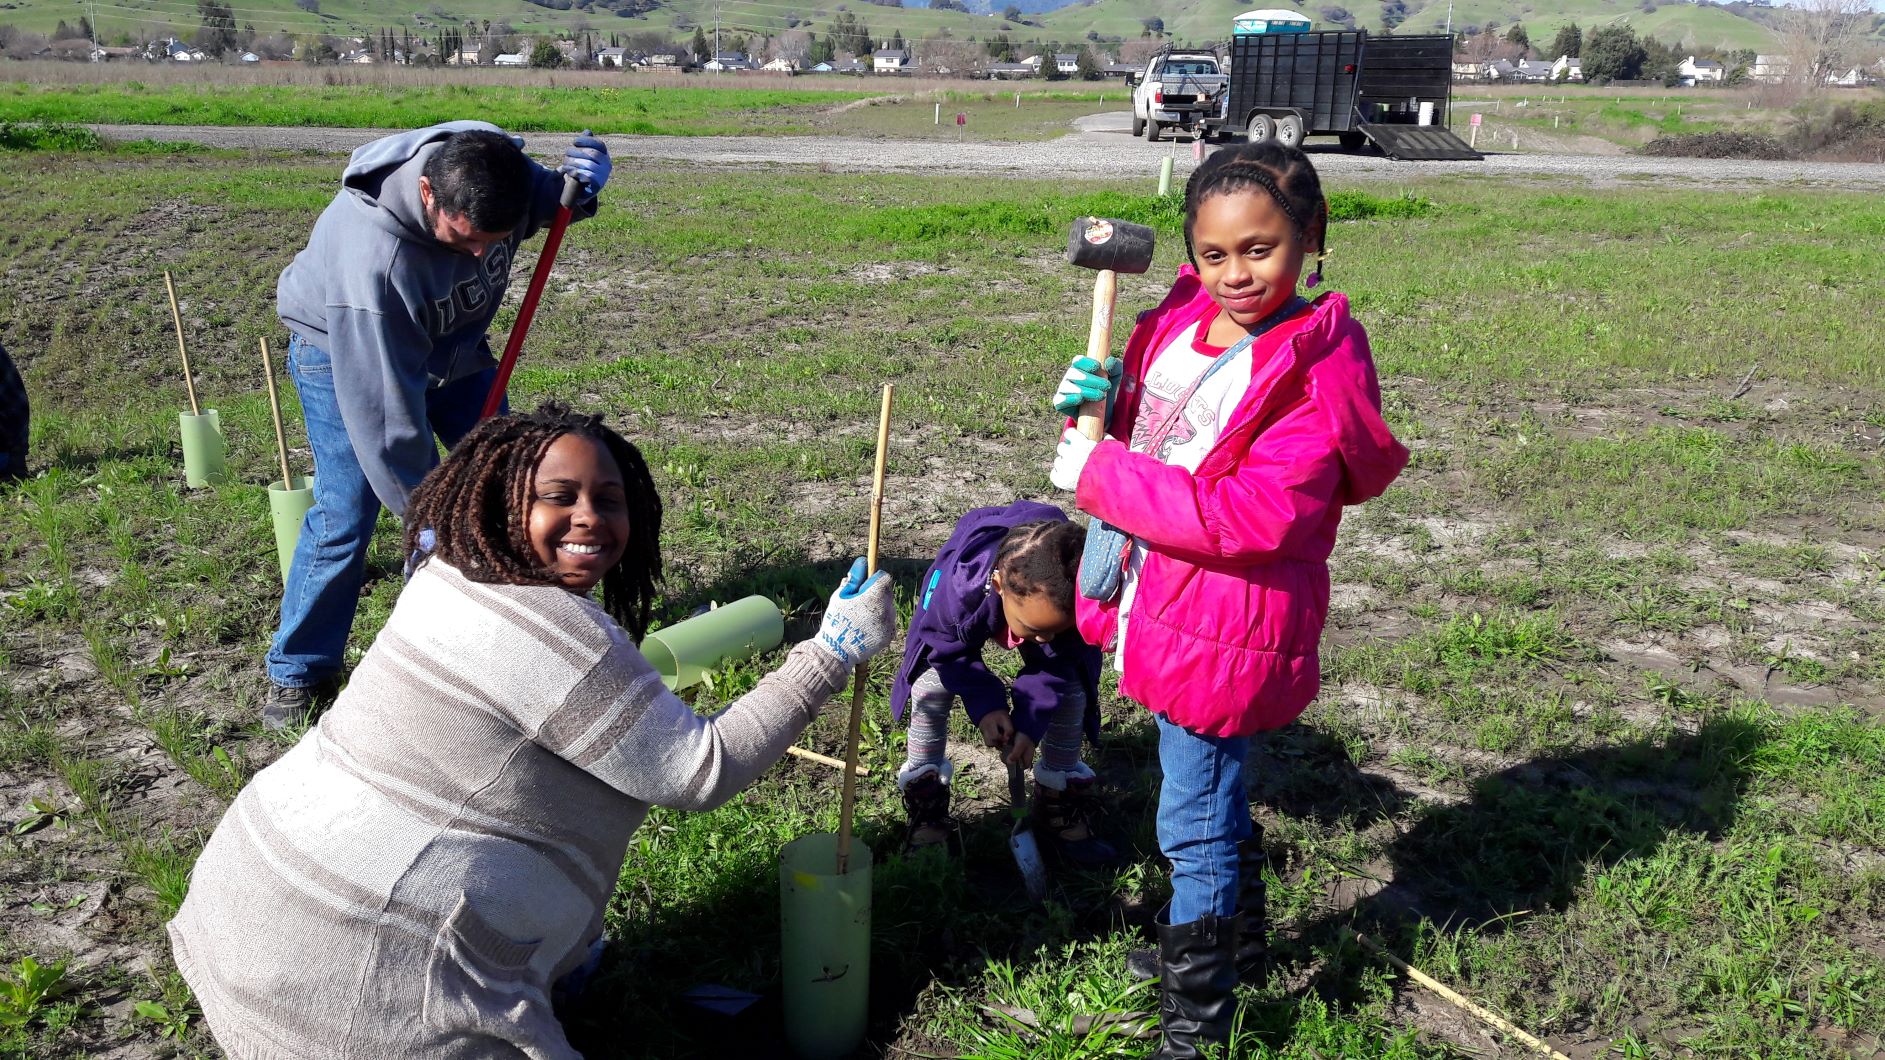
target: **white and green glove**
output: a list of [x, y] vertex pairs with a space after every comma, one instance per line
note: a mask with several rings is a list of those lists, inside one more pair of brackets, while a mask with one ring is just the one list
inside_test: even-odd
[[882, 651], [894, 641], [897, 628], [897, 616], [892, 582], [881, 569], [866, 580], [866, 560], [857, 558], [845, 580], [831, 597], [816, 641], [848, 667], [855, 667]]
[[1103, 367], [1091, 357], [1082, 355], [1072, 361], [1053, 398], [1053, 408], [1064, 415], [1074, 415], [1080, 404], [1105, 398], [1107, 413], [1110, 419], [1113, 396], [1123, 369], [1122, 361], [1116, 357], [1107, 357]]

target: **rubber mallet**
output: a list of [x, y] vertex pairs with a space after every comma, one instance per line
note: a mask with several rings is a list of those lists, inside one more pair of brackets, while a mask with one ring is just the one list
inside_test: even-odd
[[[1149, 270], [1155, 250], [1155, 231], [1147, 226], [1091, 216], [1076, 219], [1070, 234], [1067, 255], [1069, 263], [1097, 270], [1087, 354], [1103, 370], [1109, 353], [1118, 273], [1139, 274]], [[1080, 593], [1090, 599], [1104, 601], [1114, 598], [1122, 584], [1124, 564], [1132, 542], [1128, 535], [1096, 518], [1089, 526], [1078, 579]], [[1077, 412], [1077, 427], [1085, 437], [1097, 442], [1106, 435], [1106, 404], [1105, 399], [1082, 403]]]

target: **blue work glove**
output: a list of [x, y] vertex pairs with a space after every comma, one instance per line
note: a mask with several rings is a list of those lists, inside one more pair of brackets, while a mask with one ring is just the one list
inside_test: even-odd
[[609, 178], [612, 169], [607, 146], [586, 129], [565, 152], [564, 163], [558, 171], [574, 175], [582, 185], [586, 199], [593, 199], [598, 195]]
[[1053, 407], [1064, 415], [1074, 415], [1081, 403], [1106, 398], [1109, 416], [1113, 396], [1123, 369], [1121, 359], [1114, 357], [1106, 358], [1102, 375], [1101, 365], [1083, 354], [1072, 361], [1054, 396]]
[[816, 641], [848, 667], [855, 667], [888, 647], [896, 637], [897, 615], [891, 581], [882, 570], [866, 579], [866, 561], [860, 557], [853, 564], [845, 580], [831, 597]]

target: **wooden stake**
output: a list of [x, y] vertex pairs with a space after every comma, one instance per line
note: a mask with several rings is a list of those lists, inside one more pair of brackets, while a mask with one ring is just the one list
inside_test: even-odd
[[[847, 874], [853, 828], [862, 720], [868, 674], [868, 663], [856, 668], [850, 718], [836, 857], [836, 873], [841, 876]], [[867, 577], [876, 572], [885, 476], [890, 417], [894, 385], [886, 383], [883, 387], [874, 471], [867, 554]]]
[[176, 294], [170, 271], [165, 270], [164, 277], [168, 294], [187, 393], [193, 416], [201, 414], [185, 343]]
[[1540, 1054], [1558, 1060], [1570, 1060], [1546, 1043], [1530, 1035], [1495, 1013], [1482, 1007], [1421, 972], [1382, 948], [1366, 935], [1358, 932], [1354, 936], [1366, 948], [1383, 957], [1396, 968], [1441, 997], [1524, 1044]]
[[[786, 752], [796, 757], [809, 761], [841, 769], [846, 768], [846, 762], [796, 746], [789, 746]], [[855, 775], [859, 777], [869, 776], [869, 769], [859, 764], [854, 769]]]
[[260, 345], [264, 367], [264, 374], [283, 475], [282, 482], [284, 491], [293, 490], [292, 477], [278, 397], [274, 376], [271, 356], [266, 337], [261, 337]]

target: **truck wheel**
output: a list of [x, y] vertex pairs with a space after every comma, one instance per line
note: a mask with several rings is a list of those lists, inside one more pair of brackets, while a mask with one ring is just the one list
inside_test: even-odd
[[1344, 150], [1352, 152], [1360, 151], [1366, 146], [1367, 140], [1366, 136], [1359, 132], [1344, 132], [1339, 135], [1339, 142]]
[[1248, 142], [1254, 144], [1265, 143], [1270, 141], [1276, 137], [1277, 127], [1276, 120], [1266, 114], [1253, 114], [1249, 119], [1246, 136]]
[[1143, 133], [1144, 137], [1147, 142], [1158, 142], [1160, 138], [1160, 124], [1155, 120], [1148, 119], [1144, 125]]
[[1144, 131], [1145, 121], [1135, 112], [1132, 119], [1131, 135], [1136, 138], [1142, 135]]
[[1304, 128], [1300, 116], [1293, 114], [1287, 114], [1277, 119], [1276, 141], [1286, 147], [1300, 147], [1304, 137]]

